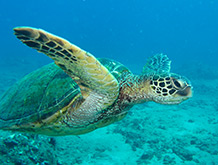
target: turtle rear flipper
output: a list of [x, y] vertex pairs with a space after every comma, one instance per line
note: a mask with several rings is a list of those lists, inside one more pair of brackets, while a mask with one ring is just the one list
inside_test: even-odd
[[146, 64], [143, 68], [143, 69], [142, 73], [145, 74], [157, 74], [170, 73], [171, 66], [171, 62], [167, 56], [168, 55], [161, 54], [157, 54], [153, 56], [148, 59]]
[[[84, 117], [84, 121], [91, 116], [91, 112], [93, 112], [93, 115], [97, 113], [111, 105], [116, 99], [118, 95], [119, 90], [119, 86], [117, 81], [114, 77], [94, 56], [87, 52], [72, 44], [64, 39], [49, 33], [43, 30], [29, 27], [18, 27], [14, 28], [15, 34], [24, 44], [45, 54], [55, 61], [55, 63], [71, 77], [77, 82], [79, 80], [78, 85], [82, 88], [88, 88], [89, 92], [83, 92], [86, 94], [85, 99], [87, 99], [81, 107], [79, 108], [78, 113], [80, 119]], [[85, 112], [87, 108], [87, 113]]]

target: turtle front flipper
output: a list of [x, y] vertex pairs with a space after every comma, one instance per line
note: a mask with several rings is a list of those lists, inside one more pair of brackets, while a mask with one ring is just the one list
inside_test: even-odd
[[[64, 39], [49, 33], [43, 30], [29, 27], [18, 27], [14, 28], [15, 34], [24, 44], [45, 54], [55, 61], [56, 64], [77, 82], [79, 78], [79, 84], [80, 88], [82, 87], [90, 89], [88, 96], [86, 95], [87, 103], [83, 105], [80, 109], [81, 113], [76, 115], [88, 116], [87, 115], [93, 116], [89, 114], [92, 110], [98, 113], [109, 106], [114, 102], [118, 95], [119, 90], [119, 86], [117, 81], [114, 77], [94, 56], [87, 52], [72, 44]], [[90, 110], [86, 114], [85, 109]]]

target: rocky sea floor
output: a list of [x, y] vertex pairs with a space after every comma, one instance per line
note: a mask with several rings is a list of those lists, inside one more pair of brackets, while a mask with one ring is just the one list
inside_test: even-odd
[[[104, 128], [102, 128], [88, 134], [77, 136], [51, 137], [46, 136], [0, 131], [0, 164], [14, 164], [18, 165], [27, 164], [61, 164], [65, 165], [70, 164], [89, 164], [102, 165], [113, 164], [120, 165], [153, 164], [153, 165], [164, 164], [185, 164], [192, 165], [196, 164], [207, 165], [218, 164], [218, 97], [217, 93], [218, 89], [218, 76], [217, 69], [207, 67], [199, 64], [187, 69], [175, 68], [190, 79], [194, 88], [194, 97], [180, 105], [161, 105], [151, 102], [135, 106], [131, 110], [126, 118], [121, 121]], [[13, 67], [9, 67], [2, 62], [0, 73], [0, 95], [11, 85], [25, 74], [38, 67], [31, 64], [22, 66], [22, 61], [15, 62]]]

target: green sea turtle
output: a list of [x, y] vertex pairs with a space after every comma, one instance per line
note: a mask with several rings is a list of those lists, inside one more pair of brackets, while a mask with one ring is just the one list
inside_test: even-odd
[[49, 33], [43, 30], [29, 27], [19, 27], [14, 28], [15, 34], [23, 43], [45, 54], [55, 61], [29, 74], [19, 81], [4, 94], [0, 101], [0, 128], [4, 130], [11, 130], [24, 132], [28, 132], [53, 136], [83, 134], [108, 125], [120, 120], [125, 117], [132, 106], [136, 104], [152, 101], [163, 104], [178, 104], [192, 96], [192, 87], [188, 80], [175, 74], [170, 73], [170, 61], [166, 55], [158, 54], [148, 59], [141, 75], [133, 75], [129, 69], [120, 63], [109, 59], [97, 59], [91, 54], [70, 43], [64, 39]]

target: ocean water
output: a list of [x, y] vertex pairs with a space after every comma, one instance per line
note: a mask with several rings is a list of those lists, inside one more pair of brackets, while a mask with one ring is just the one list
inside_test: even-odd
[[151, 102], [134, 106], [130, 111], [126, 118], [107, 127], [99, 129], [88, 134], [76, 136], [52, 137], [2, 131], [0, 133], [0, 164], [7, 164], [117, 164], [133, 165], [138, 164], [206, 164], [218, 164], [218, 98], [217, 94], [218, 88], [218, 1], [212, 0], [185, 0], [181, 1], [175, 0], [139, 0], [135, 1], [131, 0], [121, 1], [109, 0], [105, 1], [95, 0], [50, 0], [6, 1], [0, 0], [0, 89], [0, 96], [13, 84], [27, 74], [53, 61], [48, 57], [25, 46], [13, 35], [13, 28], [19, 26], [29, 26], [43, 29], [66, 39], [85, 50], [90, 52], [97, 57], [104, 57], [114, 59], [124, 64], [136, 74], [140, 74], [147, 58], [157, 53], [165, 53], [172, 61], [172, 72], [178, 73], [189, 78], [194, 88], [194, 94], [192, 98], [179, 105], [161, 105]]

